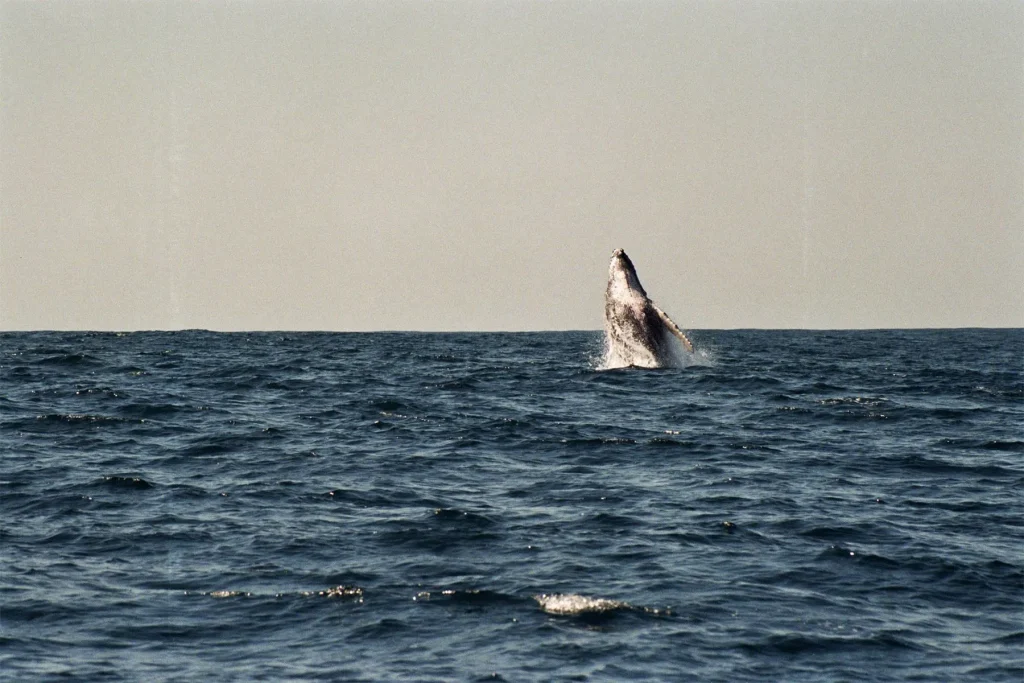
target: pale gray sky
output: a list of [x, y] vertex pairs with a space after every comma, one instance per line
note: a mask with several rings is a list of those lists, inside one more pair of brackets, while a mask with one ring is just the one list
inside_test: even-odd
[[599, 329], [608, 259], [616, 246], [627, 249], [650, 295], [685, 328], [1024, 326], [1024, 2], [617, 1], [613, 2], [9, 2], [0, 2], [0, 329]]

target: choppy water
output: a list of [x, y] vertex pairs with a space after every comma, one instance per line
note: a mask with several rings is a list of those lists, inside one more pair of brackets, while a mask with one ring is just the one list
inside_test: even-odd
[[1024, 331], [698, 332], [692, 336], [711, 361], [682, 369], [596, 371], [599, 333], [425, 334], [8, 333], [0, 335], [0, 676], [7, 680], [693, 680], [979, 680], [1020, 682], [1024, 673]]

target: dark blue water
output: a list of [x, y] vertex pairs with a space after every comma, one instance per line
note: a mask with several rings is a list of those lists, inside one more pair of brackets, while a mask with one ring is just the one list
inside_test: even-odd
[[850, 332], [698, 332], [693, 339], [711, 361], [681, 369], [596, 371], [599, 333], [425, 334], [8, 333], [0, 335], [0, 676], [7, 680], [395, 680], [1022, 681], [1024, 660], [1024, 330]]

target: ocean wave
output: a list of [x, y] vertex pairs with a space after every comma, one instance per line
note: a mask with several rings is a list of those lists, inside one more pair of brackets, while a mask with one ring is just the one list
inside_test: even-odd
[[658, 616], [668, 616], [672, 614], [668, 608], [660, 609], [632, 605], [628, 602], [605, 598], [598, 598], [569, 593], [535, 594], [534, 599], [543, 611], [549, 614], [560, 616], [580, 617], [591, 616], [608, 616], [622, 612], [632, 612]]
[[904, 632], [896, 631], [886, 631], [866, 636], [850, 636], [795, 633], [773, 634], [762, 639], [741, 645], [743, 649], [753, 653], [776, 652], [787, 655], [840, 652], [847, 651], [877, 650], [890, 651], [928, 649], [908, 638]]
[[138, 476], [108, 475], [101, 478], [100, 482], [111, 488], [118, 489], [144, 490], [153, 488], [154, 484]]
[[109, 415], [76, 413], [50, 413], [37, 415], [33, 417], [18, 418], [0, 423], [0, 427], [6, 430], [30, 432], [48, 432], [69, 431], [86, 427], [97, 429], [132, 424], [141, 424], [146, 421], [141, 418], [132, 418]]
[[288, 592], [268, 593], [263, 593], [256, 591], [222, 589], [210, 591], [202, 591], [197, 593], [190, 591], [184, 591], [185, 595], [198, 594], [216, 599], [239, 598], [272, 598], [276, 599], [291, 598], [312, 598], [345, 599], [360, 603], [364, 601], [364, 591], [362, 587], [346, 585], [339, 585], [320, 590], [300, 590]]
[[95, 365], [100, 364], [101, 360], [91, 355], [83, 353], [64, 352], [60, 352], [53, 355], [49, 355], [36, 361], [40, 365], [72, 366], [87, 365]]

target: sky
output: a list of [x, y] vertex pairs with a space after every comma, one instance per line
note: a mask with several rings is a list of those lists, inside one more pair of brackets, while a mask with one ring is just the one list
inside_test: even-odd
[[107, 2], [0, 2], [0, 329], [433, 330], [548, 330], [601, 328], [609, 257], [619, 246], [628, 252], [650, 297], [686, 329], [1024, 326], [1024, 2], [957, 1], [537, 1]]

